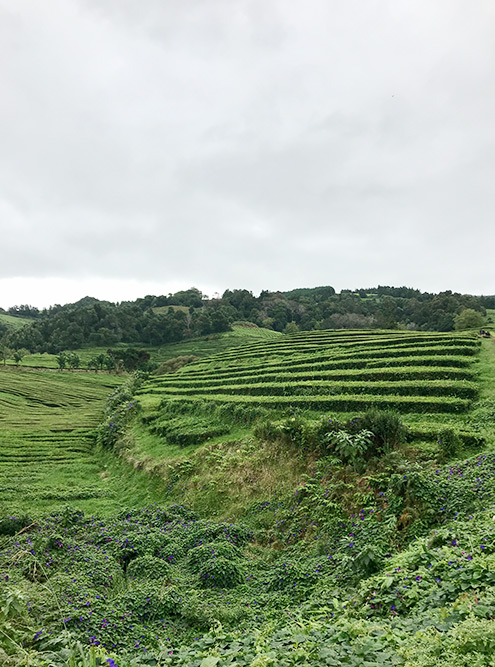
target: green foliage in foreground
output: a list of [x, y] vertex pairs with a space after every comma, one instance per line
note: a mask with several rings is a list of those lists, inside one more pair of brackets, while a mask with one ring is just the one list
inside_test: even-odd
[[[27, 516], [5, 517], [0, 523], [0, 610], [5, 634], [0, 633], [0, 646], [7, 656], [3, 664], [20, 664], [26, 653], [33, 655], [32, 665], [67, 665], [69, 652], [76, 652], [79, 641], [87, 660], [91, 644], [97, 657], [114, 660], [119, 667], [134, 665], [338, 665], [449, 665], [454, 658], [459, 664], [489, 665], [495, 643], [495, 504], [495, 454], [485, 454], [444, 466], [408, 462], [393, 452], [378, 465], [366, 471], [373, 492], [365, 498], [361, 491], [363, 477], [329, 457], [321, 459], [313, 474], [295, 494], [253, 505], [241, 524], [207, 522], [182, 506], [123, 511], [111, 517], [87, 516], [71, 507], [35, 521]], [[336, 502], [347, 493], [348, 509]], [[339, 479], [347, 491], [335, 487]]]

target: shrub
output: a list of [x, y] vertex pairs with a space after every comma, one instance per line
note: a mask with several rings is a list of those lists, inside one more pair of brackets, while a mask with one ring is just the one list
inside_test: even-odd
[[199, 575], [202, 587], [207, 588], [233, 588], [242, 582], [242, 574], [238, 564], [223, 557], [216, 557], [204, 562], [199, 571]]
[[275, 441], [280, 435], [280, 429], [271, 421], [266, 419], [256, 424], [254, 430], [254, 436], [259, 439], [271, 442]]
[[119, 563], [113, 557], [109, 555], [103, 550], [99, 550], [87, 545], [80, 545], [76, 542], [72, 543], [65, 543], [66, 550], [64, 556], [66, 566], [65, 571], [73, 574], [77, 577], [83, 571], [93, 587], [106, 589], [113, 586], [122, 579], [122, 570]]
[[166, 437], [167, 441], [183, 447], [194, 444], [199, 444], [211, 438], [226, 434], [230, 430], [228, 426], [206, 417], [190, 416], [185, 415], [171, 418], [164, 421], [160, 421], [156, 422], [150, 427], [150, 431], [159, 435]]
[[253, 531], [243, 524], [239, 523], [234, 524], [222, 523], [201, 520], [196, 522], [189, 527], [188, 535], [184, 543], [187, 549], [207, 543], [209, 544], [214, 543], [218, 546], [219, 542], [229, 542], [239, 547], [243, 546], [253, 537]]
[[162, 363], [160, 365], [154, 372], [154, 375], [163, 375], [169, 373], [175, 372], [182, 367], [195, 361], [199, 360], [199, 357], [192, 355], [184, 355], [169, 359]]
[[170, 576], [170, 565], [162, 559], [149, 555], [145, 555], [132, 560], [127, 567], [127, 574], [129, 578], [154, 580], [165, 579]]
[[165, 509], [155, 504], [152, 504], [139, 509], [133, 508], [123, 509], [118, 516], [119, 519], [135, 524], [144, 524], [147, 528], [151, 526], [158, 528], [162, 528], [164, 524], [176, 521], [181, 519], [189, 521], [194, 521], [198, 519], [196, 513], [192, 510], [182, 505], [177, 504], [169, 506]]
[[225, 558], [232, 561], [237, 560], [242, 556], [241, 550], [235, 545], [226, 541], [221, 542], [213, 542], [206, 545], [202, 545], [195, 547], [189, 551], [187, 558], [187, 564], [189, 569], [196, 574], [200, 572], [204, 564], [213, 558]]
[[268, 586], [269, 590], [274, 591], [290, 590], [296, 588], [311, 588], [316, 582], [320, 575], [313, 566], [310, 560], [299, 561], [294, 559], [289, 562], [280, 562], [273, 570]]
[[449, 458], [457, 456], [460, 452], [462, 448], [462, 440], [459, 434], [453, 428], [445, 428], [438, 433], [438, 446], [441, 460], [445, 460]]
[[360, 428], [371, 431], [373, 435], [373, 440], [377, 449], [378, 453], [382, 454], [390, 451], [405, 441], [407, 436], [407, 429], [401, 421], [398, 413], [393, 411], [372, 409], [367, 411], [359, 421]]
[[65, 506], [55, 515], [58, 519], [62, 527], [71, 527], [82, 524], [84, 520], [84, 512], [77, 508], [76, 508], [69, 505]]
[[120, 615], [129, 614], [142, 621], [146, 621], [151, 622], [156, 619], [162, 618], [166, 616], [173, 616], [178, 614], [181, 600], [179, 595], [175, 588], [169, 586], [163, 590], [158, 590], [155, 584], [143, 582], [125, 591], [116, 598], [115, 607]]
[[373, 434], [371, 431], [361, 430], [354, 434], [342, 430], [335, 433], [328, 434], [329, 446], [344, 463], [352, 465], [357, 470], [361, 468], [373, 450]]

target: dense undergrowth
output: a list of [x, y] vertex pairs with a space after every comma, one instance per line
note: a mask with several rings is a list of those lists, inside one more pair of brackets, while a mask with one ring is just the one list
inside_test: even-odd
[[292, 495], [252, 505], [241, 523], [211, 522], [182, 506], [123, 511], [111, 517], [86, 516], [72, 507], [35, 522], [29, 517], [12, 517], [1, 520], [0, 591], [4, 664], [63, 665], [68, 652], [88, 644], [120, 666], [134, 664], [192, 665], [407, 664], [433, 665], [440, 664], [489, 664], [495, 643], [495, 519], [495, 455], [478, 455], [447, 466], [413, 463], [393, 452], [369, 463], [364, 475], [327, 457], [318, 460], [314, 472]]
[[[490, 382], [493, 351], [486, 346], [480, 368], [476, 367], [477, 342], [470, 338], [415, 339], [419, 349], [432, 351], [426, 368], [423, 354], [410, 355], [410, 340], [380, 336], [341, 339], [332, 355], [318, 350], [318, 333], [309, 342], [301, 339], [292, 358], [285, 342], [265, 346], [271, 359], [259, 360], [260, 346], [197, 363], [144, 384], [141, 376], [128, 377], [108, 398], [104, 421], [97, 429], [98, 446], [109, 455], [116, 453], [134, 465], [134, 474], [162, 484], [162, 502], [113, 512], [83, 511], [75, 503], [46, 512], [11, 513], [0, 521], [0, 661], [7, 666], [27, 665], [76, 667], [161, 665], [201, 667], [291, 665], [403, 665], [407, 666], [494, 665], [495, 644], [495, 454], [492, 449], [495, 404]], [[341, 373], [341, 386], [361, 372], [368, 394], [390, 374], [400, 392], [425, 371], [423, 399], [432, 406], [466, 400], [461, 413], [395, 412], [392, 400], [354, 412], [306, 410], [292, 400], [301, 396], [289, 385], [285, 410], [268, 401], [250, 402], [247, 390], [239, 400], [217, 400], [215, 393], [197, 392], [203, 382], [239, 388], [233, 366], [269, 376], [265, 384], [280, 384], [277, 373], [287, 373], [291, 363], [303, 373]], [[381, 360], [369, 350], [379, 341], [388, 351], [403, 350], [420, 364], [403, 364], [405, 356], [383, 353]], [[365, 344], [366, 352], [357, 370], [351, 359]], [[194, 391], [179, 398], [174, 393], [183, 384]]]

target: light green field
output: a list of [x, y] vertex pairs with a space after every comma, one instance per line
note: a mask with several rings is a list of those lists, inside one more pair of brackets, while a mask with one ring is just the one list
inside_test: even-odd
[[[119, 344], [111, 346], [114, 350], [129, 347], [135, 347], [149, 351], [152, 362], [159, 363], [178, 356], [193, 355], [200, 357], [210, 356], [227, 350], [231, 348], [240, 346], [255, 340], [267, 340], [281, 338], [282, 334], [274, 331], [254, 326], [234, 325], [232, 331], [216, 334], [212, 334], [199, 338], [176, 343], [172, 343], [158, 347], [151, 347], [138, 344], [133, 345]], [[22, 361], [23, 367], [58, 369], [57, 355], [46, 353], [34, 353], [25, 356]], [[108, 346], [101, 347], [88, 347], [75, 350], [80, 358], [81, 369], [86, 369], [89, 361], [100, 354], [106, 354]], [[6, 365], [14, 365], [14, 360], [8, 359]]]
[[127, 503], [132, 506], [158, 500], [157, 486], [148, 480], [143, 481], [139, 473], [121, 462], [112, 453], [99, 450], [94, 444], [94, 429], [101, 419], [103, 407], [108, 394], [122, 382], [122, 378], [106, 374], [64, 373], [4, 368], [0, 369], [0, 514], [22, 512], [30, 514], [49, 511], [70, 503], [87, 511], [112, 512]]
[[0, 313], [0, 322], [14, 329], [18, 329], [34, 321], [34, 319], [26, 318], [14, 317], [10, 315]]
[[47, 429], [51, 430], [91, 428], [95, 427], [99, 422], [103, 405], [109, 393], [122, 382], [122, 377], [100, 373], [71, 373], [47, 372], [22, 369], [1, 368], [0, 373], [0, 429]]

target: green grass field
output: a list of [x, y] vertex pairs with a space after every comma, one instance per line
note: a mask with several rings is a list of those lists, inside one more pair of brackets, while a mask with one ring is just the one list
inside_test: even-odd
[[18, 329], [34, 321], [34, 319], [28, 318], [15, 317], [7, 314], [0, 313], [0, 323], [2, 323], [13, 329]]
[[[199, 338], [176, 343], [172, 343], [158, 347], [150, 347], [138, 345], [139, 349], [146, 349], [150, 354], [151, 362], [159, 363], [178, 356], [193, 355], [200, 357], [205, 357], [222, 352], [234, 347], [238, 347], [254, 340], [267, 340], [276, 339], [283, 336], [279, 332], [257, 327], [253, 325], [247, 326], [240, 324], [233, 324], [232, 331], [216, 334], [212, 334]], [[22, 366], [30, 368], [37, 368], [58, 369], [56, 354], [42, 353], [33, 353], [25, 356], [22, 361]], [[82, 369], [87, 368], [88, 363], [91, 359], [100, 354], [106, 354], [108, 346], [102, 347], [88, 347], [75, 350], [80, 358], [80, 365]], [[133, 347], [133, 345], [119, 344], [110, 347], [117, 348]], [[6, 365], [14, 365], [14, 360], [8, 359]], [[16, 320], [20, 318], [10, 318]]]
[[109, 453], [95, 447], [94, 430], [102, 418], [102, 411], [108, 394], [122, 382], [122, 377], [100, 373], [60, 373], [22, 369], [0, 368], [0, 513], [27, 512], [31, 514], [51, 510], [70, 503], [87, 510], [103, 512], [115, 511], [125, 501], [132, 505], [158, 499], [153, 484], [139, 479], [139, 475]]

